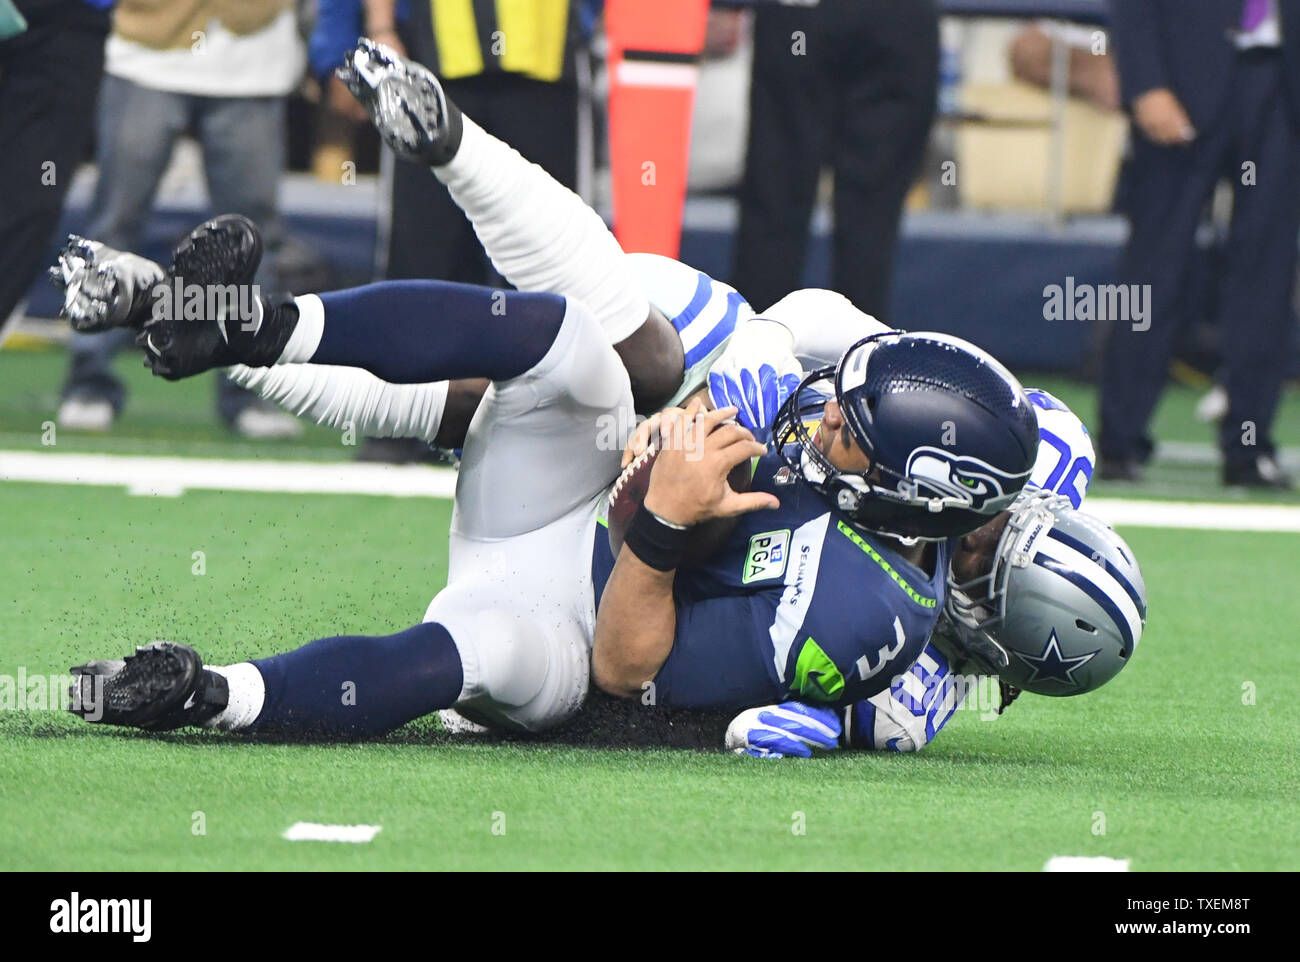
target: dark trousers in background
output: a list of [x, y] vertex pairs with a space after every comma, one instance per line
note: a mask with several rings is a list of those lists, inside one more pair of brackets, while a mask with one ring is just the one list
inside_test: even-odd
[[[447, 190], [426, 167], [399, 160], [392, 165], [391, 211], [387, 243], [380, 252], [379, 271], [388, 279], [434, 278], [467, 283], [500, 283], [474, 233], [471, 223], [451, 198]], [[578, 86], [573, 82], [547, 83], [507, 74], [489, 74], [442, 83], [449, 97], [484, 129], [517, 149], [528, 160], [536, 163], [565, 186], [573, 188], [577, 178]]]
[[[1134, 330], [1132, 323], [1116, 322], [1107, 340], [1100, 398], [1100, 453], [1105, 459], [1141, 461], [1150, 454], [1149, 423], [1163, 389], [1168, 365], [1181, 324], [1180, 293], [1187, 283], [1197, 228], [1218, 179], [1228, 177], [1234, 185], [1234, 206], [1219, 300], [1219, 328], [1229, 406], [1218, 440], [1228, 462], [1240, 462], [1273, 452], [1271, 429], [1281, 389], [1294, 314], [1291, 306], [1300, 231], [1300, 137], [1287, 106], [1280, 53], [1242, 53], [1224, 116], [1188, 147], [1159, 147], [1136, 132], [1126, 191], [1132, 232], [1119, 269], [1121, 283], [1151, 286], [1149, 330]], [[1255, 183], [1243, 183], [1247, 162]]]
[[825, 0], [813, 7], [764, 5], [756, 8], [750, 127], [733, 284], [760, 311], [802, 284], [811, 215], [821, 169], [831, 165], [835, 181], [832, 286], [863, 310], [886, 319], [889, 315], [894, 256], [903, 203], [921, 162], [936, 109], [938, 74], [938, 16], [933, 0]]
[[64, 4], [43, 6], [29, 17], [29, 30], [0, 44], [0, 181], [4, 194], [0, 212], [0, 327], [18, 304], [38, 273], [49, 264], [52, 241], [72, 177], [89, 144], [103, 65], [103, 48], [109, 25], [108, 14], [88, 8], [81, 0], [71, 0]]

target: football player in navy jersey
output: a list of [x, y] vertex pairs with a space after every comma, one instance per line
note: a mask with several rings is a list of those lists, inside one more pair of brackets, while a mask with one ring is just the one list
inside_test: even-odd
[[[991, 360], [942, 335], [873, 334], [850, 349], [837, 367], [817, 369], [790, 395], [774, 427], [778, 440], [758, 461], [750, 490], [772, 494], [775, 510], [743, 516], [724, 545], [699, 567], [684, 566], [661, 542], [684, 544], [686, 528], [710, 516], [711, 507], [691, 500], [695, 491], [720, 492], [722, 507], [735, 497], [727, 489], [691, 484], [709, 465], [691, 461], [671, 440], [656, 460], [643, 508], [635, 520], [649, 531], [648, 555], [621, 553], [601, 601], [592, 662], [600, 687], [625, 695], [641, 694], [652, 679], [659, 704], [717, 708], [716, 685], [724, 677], [736, 704], [754, 701], [762, 691], [798, 692], [818, 702], [848, 703], [881, 690], [896, 672], [916, 660], [939, 615], [951, 548], [945, 537], [969, 532], [1010, 504], [1033, 463], [1032, 414], [1018, 399], [1014, 379]], [[944, 428], [959, 436], [983, 438], [982, 459], [940, 447]], [[978, 391], [1001, 397], [1009, 422], [992, 417]], [[803, 420], [814, 412], [819, 420], [811, 435]], [[903, 424], [917, 433], [905, 439], [894, 434]], [[672, 431], [683, 431], [681, 419], [669, 422]], [[1018, 473], [1006, 466], [1022, 458]]]
[[[603, 690], [639, 698], [652, 682], [656, 704], [706, 708], [756, 703], [772, 692], [838, 704], [878, 692], [894, 674], [917, 657], [937, 618], [948, 564], [948, 542], [920, 542], [910, 547], [854, 524], [808, 484], [778, 482], [778, 475], [789, 470], [779, 450], [762, 451], [747, 495], [738, 495], [712, 484], [711, 446], [698, 462], [671, 448], [676, 435], [694, 424], [688, 416], [665, 420], [665, 450], [658, 455], [642, 511], [651, 516], [653, 532], [686, 535], [690, 526], [751, 502], [769, 509], [744, 513], [724, 544], [701, 565], [682, 565], [670, 546], [630, 541], [615, 563], [609, 556], [608, 543], [597, 542], [597, 590], [601, 592], [593, 656], [594, 679]], [[850, 468], [865, 467], [859, 446], [838, 436], [836, 410], [824, 415], [821, 428], [831, 457]], [[730, 470], [729, 457], [749, 457], [760, 450], [744, 440], [744, 429], [720, 425], [709, 437], [720, 436], [719, 464]], [[602, 569], [612, 570], [602, 586]], [[700, 421], [706, 428], [717, 413]], [[707, 499], [718, 493], [716, 508]]]
[[[1126, 665], [1141, 636], [1146, 616], [1145, 587], [1130, 548], [1108, 527], [1080, 511], [1096, 459], [1087, 429], [1066, 405], [1045, 391], [1026, 391], [1036, 409], [1042, 441], [1031, 479], [1015, 507], [964, 538], [950, 571], [948, 605], [923, 653], [882, 692], [837, 711], [808, 703], [790, 702], [746, 710], [734, 719], [726, 734], [726, 747], [758, 757], [809, 757], [814, 750], [841, 747], [900, 752], [916, 752], [927, 746], [967, 701], [994, 717], [1023, 689], [1053, 696], [1081, 694], [1104, 684]], [[971, 697], [980, 682], [995, 682], [996, 703]], [[1035, 531], [1044, 532], [1028, 542], [1024, 536]]]

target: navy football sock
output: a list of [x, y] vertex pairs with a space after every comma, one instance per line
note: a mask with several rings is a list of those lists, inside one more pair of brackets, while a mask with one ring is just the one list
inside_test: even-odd
[[500, 290], [448, 281], [392, 281], [319, 295], [324, 307], [324, 331], [311, 360], [316, 363], [361, 367], [391, 383], [412, 383], [471, 378], [506, 380], [521, 375], [542, 359], [556, 338], [566, 311], [566, 300], [557, 294]]
[[451, 707], [459, 697], [463, 679], [460, 657], [448, 631], [439, 623], [427, 622], [390, 636], [340, 636], [320, 639], [288, 653], [253, 662], [265, 681], [265, 700], [261, 712], [249, 730], [290, 734], [365, 736], [381, 734], [438, 709]]

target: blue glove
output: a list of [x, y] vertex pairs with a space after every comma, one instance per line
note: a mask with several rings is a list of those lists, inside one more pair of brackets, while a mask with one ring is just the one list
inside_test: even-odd
[[759, 436], [773, 425], [780, 407], [801, 382], [801, 372], [792, 356], [786, 363], [775, 364], [764, 362], [755, 367], [729, 363], [731, 359], [723, 356], [709, 372], [708, 383], [710, 398], [715, 408], [731, 406], [738, 408], [736, 421]]
[[838, 711], [794, 702], [745, 710], [733, 719], [726, 734], [726, 747], [736, 753], [766, 758], [782, 758], [788, 756], [811, 757], [813, 748], [832, 750], [837, 747], [842, 728]]

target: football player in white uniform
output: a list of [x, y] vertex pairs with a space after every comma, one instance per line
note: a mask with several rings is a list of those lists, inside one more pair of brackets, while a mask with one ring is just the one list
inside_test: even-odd
[[[748, 428], [767, 429], [804, 368], [835, 362], [851, 343], [888, 328], [856, 309], [842, 295], [813, 290], [796, 292], [755, 318], [745, 304], [737, 315], [736, 335], [708, 373], [709, 394], [714, 407], [730, 403], [739, 409], [738, 420]], [[1043, 392], [1032, 392], [1041, 440], [1033, 481], [1037, 486], [1067, 493], [1076, 508], [1091, 477], [1094, 459], [1085, 428], [1066, 407]], [[867, 725], [870, 743], [902, 750], [910, 745], [921, 746], [943, 723], [943, 699], [935, 699], [932, 692], [950, 675], [946, 662], [933, 662], [939, 651], [929, 645], [917, 664], [931, 666], [922, 717], [916, 722], [916, 702], [904, 681], [873, 699], [880, 704], [880, 723]], [[678, 317], [691, 316], [690, 303], [699, 304], [700, 293], [690, 290], [695, 283], [703, 293], [712, 281], [681, 264], [645, 255], [626, 255], [651, 302], [681, 328]], [[455, 196], [475, 224], [490, 253], [496, 257], [492, 243], [510, 232], [500, 223], [505, 209], [485, 204], [479, 189], [463, 184], [459, 190], [449, 181]], [[384, 51], [367, 51], [363, 44], [352, 64], [353, 84], [368, 71], [383, 71]], [[517, 244], [529, 234], [529, 223], [542, 212], [521, 204], [513, 210]], [[411, 154], [414, 148], [394, 141], [391, 120], [376, 119], [397, 151]], [[685, 337], [687, 375], [682, 386], [696, 383], [690, 341]], [[895, 716], [909, 728], [895, 731], [888, 727]], [[695, 336], [720, 344], [710, 330]], [[408, 145], [419, 141], [418, 130], [410, 130]], [[533, 198], [550, 196], [540, 189], [531, 193]], [[383, 109], [370, 102], [371, 115]], [[552, 266], [538, 276], [558, 270]], [[506, 265], [498, 263], [513, 281]]]
[[[725, 342], [716, 328], [701, 327], [693, 338], [683, 334], [686, 373], [675, 401], [697, 383], [699, 371], [710, 366], [708, 385], [713, 406], [731, 404], [739, 409], [738, 420], [748, 428], [767, 428], [804, 367], [837, 361], [848, 344], [888, 328], [856, 309], [846, 299], [827, 291], [797, 291], [756, 318], [743, 302], [736, 311], [732, 301], [740, 297], [727, 288], [727, 308], [715, 307], [712, 314], [735, 318], [737, 334], [718, 358], [718, 350]], [[546, 211], [526, 202], [553, 196], [540, 180], [528, 194], [516, 193], [514, 205], [488, 203], [491, 192], [484, 187], [495, 175], [467, 174], [459, 185], [435, 168], [435, 173], [449, 184], [502, 271], [517, 284], [535, 283], [549, 275], [565, 276], [564, 259], [548, 247], [542, 269], [518, 276], [521, 260], [498, 259], [498, 245], [507, 237], [518, 248], [526, 248], [530, 225]], [[1041, 443], [1032, 481], [1036, 486], [1065, 494], [1077, 509], [1091, 477], [1094, 460], [1086, 429], [1063, 404], [1044, 392], [1032, 392]], [[924, 711], [918, 724], [916, 706], [904, 680], [873, 699], [881, 704], [881, 724], [867, 725], [869, 745], [905, 750], [909, 745], [920, 747], [941, 727], [947, 716], [937, 716], [946, 701], [932, 696], [948, 673], [946, 660], [924, 676]], [[718, 283], [675, 262], [646, 255], [624, 255], [653, 305], [683, 331], [682, 317], [699, 326], [695, 311], [712, 302], [706, 291]], [[375, 87], [373, 80], [394, 64], [385, 51], [361, 44], [350, 66], [352, 88], [366, 101]], [[390, 110], [387, 118], [375, 118], [398, 153], [418, 154], [419, 131], [412, 126], [405, 141], [392, 122], [403, 114]], [[551, 219], [572, 206], [572, 198], [556, 195]], [[899, 715], [898, 734], [889, 729], [891, 714], [902, 704], [908, 716]], [[924, 671], [938, 650], [929, 645], [918, 663]], [[383, 113], [383, 106], [369, 99], [371, 114]], [[989, 545], [982, 546], [991, 567], [993, 561]], [[695, 347], [702, 342], [713, 349], [707, 353]]]
[[[393, 636], [327, 638], [272, 658], [212, 670], [184, 645], [156, 643], [123, 660], [82, 665], [80, 675], [105, 679], [105, 721], [157, 730], [198, 723], [223, 728], [369, 734], [454, 703], [506, 727], [541, 731], [574, 714], [587, 690], [594, 627], [598, 657], [603, 646], [593, 607], [595, 508], [618, 469], [622, 446], [592, 438], [592, 426], [630, 411], [638, 386], [646, 399], [667, 391], [659, 359], [680, 352], [671, 380], [682, 389], [720, 347], [705, 330], [694, 344], [686, 343], [692, 305], [715, 303], [718, 286], [700, 278], [665, 345], [663, 318], [629, 275], [629, 261], [585, 205], [449, 106], [433, 79], [363, 42], [352, 61], [350, 83], [382, 117], [386, 140], [401, 147], [403, 123], [440, 128], [411, 130], [414, 154], [431, 164], [472, 218], [493, 259], [520, 291], [499, 291], [433, 282], [404, 282], [326, 294], [257, 299], [249, 316], [152, 317], [137, 337], [155, 374], [174, 379], [232, 363], [291, 372], [290, 381], [248, 379], [297, 396], [320, 416], [334, 405], [362, 414], [366, 429], [401, 424], [438, 438], [448, 390], [437, 382], [485, 376], [492, 382], [469, 425], [452, 526], [449, 581], [419, 625]], [[796, 623], [773, 661], [766, 633], [732, 639], [747, 648], [747, 691], [780, 693], [797, 673], [803, 687], [826, 682], [839, 661], [843, 696], [880, 690], [886, 663], [913, 661], [932, 625], [949, 549], [896, 540], [918, 525], [934, 540], [969, 530], [1012, 498], [1029, 474], [1037, 441], [1020, 384], [989, 356], [950, 337], [889, 334], [847, 354], [823, 423], [843, 424], [804, 452], [821, 466], [793, 482], [789, 506], [760, 489], [737, 495], [722, 479], [742, 458], [768, 457], [767, 485], [783, 452], [770, 452], [724, 418], [739, 412], [727, 407], [699, 420], [704, 467], [674, 456], [676, 476], [700, 482], [672, 488], [666, 502], [695, 520], [770, 507], [809, 517], [808, 528], [841, 563], [823, 569], [864, 572], [894, 618], [846, 617], [851, 631], [795, 646]], [[868, 461], [858, 441], [872, 377], [897, 379], [907, 358], [928, 358], [942, 367], [942, 379], [920, 381], [901, 403], [922, 397], [970, 424], [961, 448], [931, 455], [942, 475], [924, 475], [877, 452]], [[261, 252], [256, 229], [241, 218], [221, 218], [195, 231], [176, 253], [171, 273], [205, 287], [248, 285]], [[84, 243], [69, 251], [62, 267], [69, 316], [89, 324], [119, 321], [112, 306], [137, 299], [110, 271], [114, 253]], [[692, 661], [717, 655], [714, 632], [699, 630], [687, 645], [665, 636], [674, 690], [681, 704], [734, 704], [749, 699], [733, 687], [742, 665], [727, 661], [724, 671], [691, 672]], [[789, 606], [811, 605], [812, 585], [783, 589], [779, 579], [752, 606], [759, 624], [785, 625]], [[717, 595], [727, 604], [708, 605], [713, 584], [680, 614], [705, 626], [760, 597], [758, 590]], [[644, 542], [603, 577], [652, 568], [658, 546]], [[624, 695], [641, 668], [617, 681], [623, 637], [615, 633], [604, 687]], [[823, 592], [816, 609], [832, 613], [875, 597], [862, 590]], [[808, 339], [778, 320], [795, 352], [818, 357], [816, 331]], [[824, 538], [829, 512], [817, 504], [832, 490], [842, 516], [837, 535]], [[961, 486], [968, 461], [984, 467], [975, 498]], [[625, 616], [647, 596], [619, 586]], [[938, 434], [938, 421], [908, 422], [912, 435]], [[348, 678], [359, 698], [340, 703], [336, 679]], [[875, 512], [876, 527], [851, 528], [859, 510]], [[647, 342], [621, 359], [615, 348], [642, 335]], [[895, 474], [908, 490], [882, 488], [880, 472]], [[978, 396], [952, 386], [954, 377], [978, 386]], [[722, 317], [741, 307], [724, 291]], [[897, 439], [905, 455], [918, 449], [909, 437]], [[755, 406], [768, 392], [744, 389]], [[681, 527], [661, 518], [656, 531]], [[885, 430], [882, 415], [866, 435]]]

